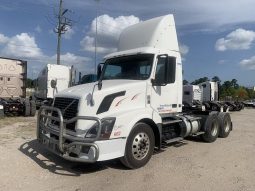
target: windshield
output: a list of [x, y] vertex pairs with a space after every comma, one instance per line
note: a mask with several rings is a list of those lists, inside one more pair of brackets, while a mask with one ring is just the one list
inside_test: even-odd
[[151, 71], [153, 60], [154, 55], [152, 54], [139, 54], [141, 55], [123, 56], [125, 57], [113, 58], [106, 61], [103, 69], [102, 80], [117, 79], [141, 80], [145, 80], [149, 78]]

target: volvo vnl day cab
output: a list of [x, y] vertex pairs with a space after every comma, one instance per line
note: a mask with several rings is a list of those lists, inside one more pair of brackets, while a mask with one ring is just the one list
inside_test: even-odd
[[214, 142], [218, 137], [227, 137], [232, 129], [232, 123], [229, 114], [222, 112], [194, 111], [182, 112], [182, 65], [173, 14], [138, 23], [127, 28], [121, 33], [119, 41], [118, 52], [113, 53], [106, 56], [103, 64], [102, 71], [98, 68], [100, 77], [97, 82], [76, 86], [65, 90], [55, 95], [54, 101], [51, 107], [44, 106], [40, 108], [38, 115], [37, 138], [40, 143], [53, 152], [68, 160], [89, 163], [119, 158], [123, 164], [129, 168], [138, 168], [144, 166], [150, 159], [155, 149], [161, 150], [162, 145], [183, 140], [186, 136], [200, 136], [205, 142]]

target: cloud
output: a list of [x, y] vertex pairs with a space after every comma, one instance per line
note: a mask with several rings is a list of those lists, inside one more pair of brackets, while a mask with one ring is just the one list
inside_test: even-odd
[[70, 40], [75, 33], [75, 30], [72, 28], [68, 26], [66, 28], [67, 31], [63, 34], [63, 38], [69, 40]]
[[227, 63], [228, 63], [228, 61], [223, 59], [221, 60], [219, 60], [218, 63], [219, 65], [223, 65]]
[[4, 35], [0, 33], [0, 44], [6, 44], [4, 43], [8, 42], [9, 38]]
[[[105, 14], [106, 15], [102, 15], [97, 18], [97, 52], [100, 53], [108, 53], [113, 52], [117, 50], [117, 44], [119, 37], [119, 36], [123, 29], [129, 26], [137, 23], [141, 21], [140, 20], [139, 18], [132, 15], [128, 16], [120, 16], [115, 18], [111, 17], [110, 16]], [[91, 24], [89, 32], [86, 35], [81, 41], [80, 44], [82, 48], [82, 50], [92, 52], [96, 51], [95, 50], [95, 45], [96, 23], [96, 19], [94, 19]]]
[[[72, 66], [73, 65], [77, 71], [84, 73], [93, 73], [95, 70], [92, 64], [92, 60], [88, 57], [81, 56], [73, 54], [73, 53], [68, 52], [64, 54], [62, 54], [60, 55], [61, 61], [60, 63], [64, 65]], [[57, 55], [55, 55], [53, 56], [48, 58], [48, 62], [51, 63], [56, 63], [56, 59]]]
[[179, 46], [181, 55], [184, 56], [187, 54], [188, 54], [189, 50], [189, 47], [188, 46], [184, 44], [180, 44]]
[[[68, 52], [64, 54], [63, 54], [59, 57], [61, 57], [61, 64], [68, 65], [72, 65], [81, 64], [86, 62], [91, 61], [91, 59], [87, 57], [79, 56], [69, 52]], [[51, 57], [51, 61], [53, 61], [54, 59], [55, 62], [57, 56], [55, 55]]]
[[[215, 28], [222, 29], [221, 25], [226, 29], [226, 25], [233, 25], [241, 23], [254, 22], [254, 0], [242, 0], [242, 2], [235, 0], [216, 0], [212, 1], [198, 0], [173, 0], [169, 1], [163, 0], [155, 0], [151, 1], [145, 0], [130, 0], [128, 1], [124, 0], [120, 0], [116, 2], [116, 0], [108, 0], [106, 1], [99, 1], [99, 7], [103, 7], [106, 11], [110, 10], [111, 15], [122, 15], [123, 13], [134, 14], [146, 19], [166, 14], [173, 13], [176, 17], [177, 25], [197, 25], [197, 28], [203, 29], [208, 28]], [[96, 9], [97, 2], [93, 1], [75, 0], [77, 1], [66, 1], [66, 7], [74, 7], [79, 9], [84, 12], [93, 10], [97, 10]]]
[[18, 34], [10, 38], [5, 38], [6, 42], [5, 41], [5, 45], [1, 52], [2, 55], [8, 56], [16, 58], [39, 58], [43, 57], [43, 54], [41, 50], [38, 46], [35, 41], [35, 38], [27, 33], [20, 33], [22, 34]]
[[254, 70], [255, 70], [255, 56], [254, 56], [249, 59], [245, 59], [240, 62], [240, 65], [245, 68], [247, 69]]
[[[8, 57], [22, 59], [28, 61], [28, 75], [34, 78], [38, 75], [39, 71], [48, 63], [56, 64], [56, 55], [52, 56], [45, 55], [39, 47], [36, 42], [35, 38], [27, 33], [22, 33], [16, 35], [12, 37], [8, 37], [3, 34], [0, 34], [0, 44], [2, 44], [2, 50], [0, 50], [1, 55]], [[73, 54], [73, 53], [68, 52], [61, 55], [61, 64], [70, 66], [73, 65], [79, 71], [86, 73], [90, 73], [95, 72], [91, 62], [90, 58]]]
[[[72, 9], [87, 13], [95, 12], [97, 4], [100, 10], [101, 6], [105, 12], [110, 12], [111, 15], [122, 15], [123, 13], [136, 15], [140, 18], [146, 19], [167, 14], [172, 13], [176, 16], [177, 25], [182, 26], [191, 25], [195, 25], [198, 30], [202, 29], [204, 31], [217, 28], [218, 29], [222, 29], [228, 27], [225, 25], [234, 25], [242, 23], [254, 22], [254, 7], [255, 3], [254, 0], [242, 0], [241, 2], [236, 0], [216, 0], [212, 1], [198, 0], [173, 0], [169, 1], [163, 0], [155, 0], [151, 1], [145, 0], [127, 0], [121, 0], [117, 1], [115, 0], [99, 1], [99, 4], [95, 1], [74, 0], [76, 1], [65, 1], [64, 5], [70, 9]], [[27, 6], [32, 4], [45, 6], [45, 5], [49, 6], [49, 1], [41, 0], [33, 1], [35, 0], [27, 0], [22, 3], [23, 6]], [[20, 6], [16, 6], [18, 10], [21, 5]]]
[[228, 34], [225, 38], [221, 38], [216, 41], [215, 47], [217, 51], [236, 50], [243, 50], [250, 49], [251, 46], [255, 39], [255, 32], [253, 31], [247, 30], [240, 28]]
[[42, 31], [41, 27], [38, 25], [37, 25], [35, 29], [36, 32], [41, 33]]

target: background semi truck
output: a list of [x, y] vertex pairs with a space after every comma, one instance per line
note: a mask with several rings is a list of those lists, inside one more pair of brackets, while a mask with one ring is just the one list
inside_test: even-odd
[[117, 52], [105, 56], [103, 67], [98, 67], [99, 81], [69, 88], [55, 95], [53, 105], [41, 107], [38, 113], [37, 134], [38, 141], [51, 151], [68, 160], [83, 162], [94, 162], [120, 158], [121, 162], [129, 168], [138, 168], [144, 166], [150, 159], [155, 149], [160, 150], [163, 145], [179, 141], [189, 136], [199, 136], [204, 142], [213, 142], [219, 137], [227, 137], [232, 129], [232, 123], [229, 113], [206, 110], [189, 110], [183, 111], [182, 106], [183, 89], [182, 80], [182, 65], [173, 15], [167, 15], [136, 24], [127, 28], [121, 33]]
[[15, 115], [34, 116], [36, 111], [35, 106], [35, 102], [32, 100], [26, 99], [26, 89], [27, 67], [27, 62], [25, 61], [16, 59], [0, 57], [0, 103], [3, 107], [4, 113], [6, 115]]
[[73, 66], [69, 66], [52, 64], [47, 64], [41, 71], [39, 74], [37, 79], [36, 90], [34, 97], [35, 97], [37, 102], [37, 106], [41, 106], [42, 102], [47, 101], [51, 103], [53, 99], [55, 94], [74, 85], [75, 85], [76, 72]]
[[245, 105], [241, 102], [237, 101], [220, 101], [219, 98], [219, 86], [218, 82], [207, 81], [196, 85], [184, 85], [183, 88], [183, 100], [184, 108], [186, 109], [190, 109], [192, 108], [193, 110], [202, 107], [202, 104], [207, 110], [220, 111], [222, 110], [227, 111], [225, 110], [234, 111], [239, 111], [243, 109]]

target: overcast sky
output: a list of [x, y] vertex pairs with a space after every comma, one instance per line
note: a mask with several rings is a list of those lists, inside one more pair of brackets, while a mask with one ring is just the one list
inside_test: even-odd
[[[65, 64], [74, 65], [84, 74], [94, 72], [94, 46], [96, 10], [98, 6], [98, 57], [97, 62], [100, 62], [103, 56], [108, 53], [116, 51], [117, 42], [119, 35], [124, 28], [128, 26], [151, 18], [168, 14], [174, 14], [176, 22], [179, 41], [183, 57], [184, 74], [184, 78], [190, 82], [198, 78], [206, 76], [210, 78], [216, 75], [223, 81], [236, 78], [240, 84], [247, 86], [255, 86], [255, 13], [254, 9], [255, 5], [255, 0], [213, 0], [138, 0], [100, 0], [99, 2], [92, 0], [64, 0], [64, 7], [70, 10], [67, 15], [74, 20], [73, 26], [63, 36], [61, 55], [61, 63]], [[1, 0], [0, 7], [0, 56], [22, 59], [28, 61], [29, 77], [36, 78], [39, 71], [46, 63], [56, 63], [56, 35], [53, 31], [55, 19], [53, 14], [57, 11], [59, 0]]]

